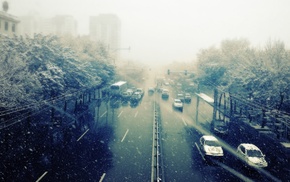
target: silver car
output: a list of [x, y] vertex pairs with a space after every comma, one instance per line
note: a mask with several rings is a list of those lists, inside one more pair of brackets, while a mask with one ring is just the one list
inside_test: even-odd
[[261, 168], [269, 166], [268, 165], [267, 161], [265, 160], [265, 156], [258, 147], [253, 144], [245, 143], [243, 143], [238, 146], [237, 151], [238, 155], [242, 158], [244, 162], [246, 162], [249, 166]]

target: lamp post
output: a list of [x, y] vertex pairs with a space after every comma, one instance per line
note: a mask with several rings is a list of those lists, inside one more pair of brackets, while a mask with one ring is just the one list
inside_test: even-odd
[[111, 51], [114, 55], [113, 57], [114, 65], [116, 65], [115, 61], [117, 56], [116, 56], [115, 52], [116, 54], [117, 51], [126, 50], [130, 51], [131, 49], [130, 45], [128, 48], [122, 48], [110, 49]]

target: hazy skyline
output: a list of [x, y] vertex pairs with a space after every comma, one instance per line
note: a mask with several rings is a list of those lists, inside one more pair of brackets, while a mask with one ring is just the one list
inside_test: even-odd
[[117, 15], [121, 21], [121, 48], [131, 47], [130, 51], [121, 51], [121, 56], [126, 60], [141, 61], [145, 63], [155, 63], [157, 62], [165, 64], [175, 61], [183, 61], [188, 62], [196, 59], [196, 54], [202, 49], [212, 46], [219, 46], [222, 40], [244, 38], [250, 41], [253, 46], [257, 46], [264, 47], [267, 41], [272, 40], [279, 40], [285, 43], [288, 49], [290, 42], [290, 37], [288, 32], [290, 32], [290, 1], [286, 0], [220, 0], [146, 0], [142, 1], [138, 0], [48, 0], [8, 0], [10, 7], [8, 13], [14, 14], [18, 16], [25, 15], [30, 12], [38, 12], [41, 16], [51, 17], [58, 14], [72, 15], [78, 22], [78, 33], [84, 35], [89, 33], [89, 17], [98, 15], [104, 13], [112, 13]]

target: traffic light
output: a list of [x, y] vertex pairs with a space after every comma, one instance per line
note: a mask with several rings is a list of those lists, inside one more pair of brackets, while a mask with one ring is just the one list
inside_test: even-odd
[[168, 74], [169, 76], [170, 74], [170, 70], [169, 68], [167, 72]]
[[187, 75], [187, 70], [186, 71], [185, 69], [184, 74]]

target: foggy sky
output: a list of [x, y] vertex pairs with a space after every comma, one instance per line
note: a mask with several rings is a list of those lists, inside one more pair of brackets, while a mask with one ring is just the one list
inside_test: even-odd
[[131, 47], [130, 51], [121, 50], [121, 55], [123, 59], [128, 60], [140, 61], [148, 63], [162, 63], [166, 64], [175, 61], [189, 62], [196, 59], [196, 55], [200, 49], [207, 48], [211, 46], [218, 47], [222, 40], [244, 38], [250, 41], [253, 46], [263, 47], [270, 40], [279, 40], [285, 43], [288, 49], [290, 42], [290, 0], [141, 0], [48, 0], [8, 0], [10, 3], [9, 13], [17, 15], [24, 15], [35, 10], [45, 17], [51, 17], [57, 14], [61, 14], [72, 15], [78, 22], [78, 32], [82, 35], [88, 34], [89, 26], [89, 17], [98, 15], [102, 13], [114, 13], [120, 18], [122, 25], [121, 48]]

